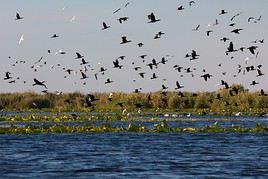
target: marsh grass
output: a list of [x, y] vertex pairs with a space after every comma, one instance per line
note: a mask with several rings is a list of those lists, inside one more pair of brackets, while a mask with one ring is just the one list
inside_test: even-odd
[[[142, 106], [141, 111], [150, 111], [165, 112], [169, 111], [176, 112], [188, 112], [188, 111], [200, 113], [205, 113], [209, 112], [222, 113], [243, 112], [247, 113], [254, 112], [268, 112], [268, 96], [260, 96], [259, 92], [250, 92], [240, 85], [231, 85], [238, 89], [238, 94], [233, 95], [229, 94], [231, 89], [220, 89], [214, 92], [200, 92], [194, 93], [188, 92], [184, 92], [184, 97], [179, 96], [177, 92], [167, 92], [166, 96], [162, 95], [160, 91], [148, 93], [123, 93], [119, 92], [113, 93], [113, 97], [112, 102], [108, 100], [109, 93], [93, 93], [98, 100], [92, 103], [93, 107], [88, 107], [86, 104], [87, 95], [79, 92], [69, 93], [64, 93], [61, 95], [57, 95], [53, 93], [43, 94], [38, 94], [33, 92], [15, 93], [0, 93], [0, 109], [3, 111], [42, 111], [65, 112], [65, 111], [72, 112], [88, 112], [92, 111], [105, 112], [121, 112], [125, 107], [128, 111], [132, 111], [134, 112], [138, 110], [137, 103]], [[118, 105], [118, 103], [123, 103], [123, 108]], [[217, 95], [221, 95], [221, 99], [217, 99]]]

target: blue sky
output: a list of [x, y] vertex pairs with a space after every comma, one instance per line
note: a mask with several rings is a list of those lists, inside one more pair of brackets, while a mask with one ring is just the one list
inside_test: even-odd
[[[43, 91], [42, 87], [32, 86], [34, 77], [45, 82], [50, 91], [62, 91], [66, 92], [79, 91], [85, 92], [112, 91], [124, 91], [129, 92], [141, 87], [144, 92], [160, 90], [163, 83], [173, 91], [177, 80], [184, 86], [184, 91], [212, 91], [221, 88], [217, 85], [222, 79], [230, 83], [240, 83], [254, 92], [262, 88], [267, 89], [266, 75], [256, 78], [256, 71], [244, 74], [237, 74], [237, 64], [244, 66], [263, 64], [262, 72], [268, 74], [268, 67], [266, 45], [268, 23], [267, 18], [268, 1], [264, 0], [196, 0], [194, 6], [188, 7], [189, 0], [171, 0], [167, 1], [161, 0], [132, 0], [125, 9], [124, 5], [129, 1], [119, 0], [48, 0], [44, 1], [34, 0], [14, 0], [1, 2], [0, 11], [0, 19], [1, 25], [0, 42], [1, 52], [0, 57], [2, 61], [0, 71], [2, 75], [0, 82], [0, 92], [19, 91]], [[242, 53], [235, 53], [233, 60], [225, 54], [229, 42], [224, 43], [218, 40], [226, 36], [234, 42], [235, 47], [258, 45], [259, 54], [258, 58], [246, 51]], [[80, 80], [81, 76], [79, 70], [84, 68], [75, 57], [76, 52], [81, 53], [90, 64], [86, 73], [90, 77], [85, 80]], [[160, 65], [153, 72], [147, 65], [154, 57], [157, 61], [168, 55], [168, 61], [166, 65]], [[178, 73], [172, 67], [176, 64], [185, 67], [197, 68], [192, 74]], [[113, 60], [122, 55], [126, 55], [126, 59], [120, 62], [123, 66], [121, 70], [113, 68]], [[184, 58], [185, 54], [190, 52], [195, 49], [201, 58], [193, 61]], [[154, 24], [148, 24], [147, 15], [152, 12], [162, 21]], [[7, 71], [11, 72], [12, 78], [20, 77], [14, 84], [2, 79]], [[101, 65], [108, 69], [105, 75], [98, 74], [99, 79], [95, 81], [94, 74], [98, 72]], [[147, 73], [145, 79], [140, 78], [137, 72], [132, 69], [136, 66], [142, 66], [141, 72]], [[258, 23], [248, 23], [247, 19], [251, 16], [256, 17], [263, 16]], [[214, 76], [206, 82], [200, 76], [204, 74], [203, 69]], [[127, 36], [133, 43], [121, 45], [121, 36]], [[76, 71], [76, 75], [67, 75], [62, 68], [70, 68]], [[240, 35], [234, 35], [229, 32], [236, 28], [244, 28]], [[158, 40], [152, 39], [158, 31], [162, 31], [166, 34]], [[235, 27], [229, 27], [231, 17], [238, 13], [242, 14], [234, 19]], [[40, 68], [37, 67], [42, 64], [34, 64], [43, 55], [42, 63], [46, 60], [47, 64]], [[103, 20], [112, 27], [105, 31], [101, 30]], [[24, 19], [17, 21], [13, 20], [17, 11], [22, 15]], [[129, 20], [121, 24], [116, 20], [127, 15]], [[61, 49], [66, 51], [66, 55], [54, 55], [56, 51]], [[256, 44], [250, 43], [257, 39], [264, 39], [264, 44]], [[108, 85], [103, 84], [108, 77], [115, 82]], [[261, 84], [253, 87], [249, 85], [254, 79]], [[137, 56], [147, 54], [145, 63]], [[224, 15], [219, 15], [220, 9], [225, 9], [228, 13]], [[149, 79], [155, 72], [159, 78], [155, 80]], [[181, 4], [186, 8], [182, 11], [176, 11]], [[200, 23], [200, 29], [196, 32], [191, 31]], [[213, 30], [211, 36], [206, 36], [206, 30]], [[19, 45], [18, 42], [22, 34], [25, 40]], [[54, 39], [50, 38], [55, 33], [61, 37]], [[122, 8], [116, 15], [112, 12], [118, 8]], [[136, 47], [139, 42], [145, 43], [143, 47]], [[217, 18], [219, 25], [213, 26]], [[16, 63], [16, 61], [26, 61], [26, 63]], [[33, 65], [37, 68], [37, 72], [32, 69]], [[74, 15], [75, 21], [69, 22]], [[47, 54], [48, 48], [53, 53]], [[245, 58], [249, 59], [246, 65]], [[221, 74], [226, 71], [226, 75]]]

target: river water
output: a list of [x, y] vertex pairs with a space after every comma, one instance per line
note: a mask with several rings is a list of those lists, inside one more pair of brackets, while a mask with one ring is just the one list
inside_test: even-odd
[[[245, 178], [268, 178], [268, 133], [139, 133], [123, 132], [121, 133], [102, 133], [48, 134], [6, 134], [0, 135], [0, 178], [71, 178]], [[204, 125], [211, 124], [211, 120], [177, 120], [169, 121], [170, 127], [203, 127]], [[253, 126], [259, 122], [267, 124], [266, 119], [250, 119], [237, 119], [222, 121], [219, 123], [224, 126], [228, 126], [232, 124], [246, 126]], [[126, 125], [130, 122], [115, 121], [113, 125]], [[143, 122], [148, 126], [155, 122]], [[75, 123], [71, 125], [77, 125], [80, 123]]]

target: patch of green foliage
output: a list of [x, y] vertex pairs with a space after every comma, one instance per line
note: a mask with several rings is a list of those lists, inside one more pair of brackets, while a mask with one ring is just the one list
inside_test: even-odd
[[148, 128], [142, 124], [138, 125], [129, 123], [128, 127], [121, 126], [115, 127], [108, 123], [105, 123], [99, 126], [95, 126], [90, 124], [82, 125], [74, 125], [58, 124], [37, 126], [33, 125], [19, 126], [13, 125], [0, 127], [0, 134], [29, 133], [78, 133], [101, 132], [188, 132], [192, 133], [197, 132], [202, 132], [206, 133], [211, 132], [211, 133], [226, 132], [268, 132], [268, 128], [263, 124], [259, 123], [253, 128], [244, 128], [239, 126], [225, 127], [220, 126], [217, 122], [202, 128], [173, 128], [169, 127], [168, 123], [165, 119], [159, 123], [155, 124], [153, 128]]
[[[88, 98], [87, 94], [83, 94], [79, 92], [69, 93], [64, 93], [60, 95], [57, 95], [53, 93], [39, 94], [33, 92], [15, 93], [0, 93], [0, 110], [5, 111], [42, 111], [65, 112], [89, 112], [93, 111], [104, 112], [122, 112], [123, 109], [127, 109], [127, 111], [137, 112], [140, 108], [141, 111], [152, 112], [194, 112], [202, 114], [203, 113], [219, 113], [230, 114], [236, 112], [250, 113], [251, 112], [268, 112], [268, 95], [262, 95], [258, 92], [250, 92], [240, 85], [234, 85], [227, 89], [222, 89], [212, 92], [199, 92], [195, 93], [189, 92], [183, 92], [183, 97], [176, 91], [170, 91], [163, 95], [161, 91], [148, 93], [128, 93], [114, 92], [112, 98], [109, 98], [109, 93], [93, 93], [97, 100], [95, 101], [89, 106], [86, 99]], [[123, 106], [117, 105], [122, 102]]]

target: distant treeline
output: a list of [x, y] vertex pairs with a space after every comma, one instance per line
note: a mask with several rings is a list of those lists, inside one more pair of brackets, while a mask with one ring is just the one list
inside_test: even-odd
[[213, 92], [200, 92], [194, 93], [190, 92], [166, 91], [162, 91], [147, 93], [126, 93], [116, 92], [111, 95], [110, 93], [100, 93], [84, 94], [79, 92], [58, 94], [52, 93], [38, 94], [33, 92], [13, 93], [0, 93], [0, 110], [7, 111], [68, 111], [94, 111], [107, 112], [111, 111], [116, 112], [125, 109], [129, 111], [138, 111], [139, 109], [142, 111], [168, 111], [185, 112], [189, 111], [196, 112], [239, 112], [237, 111], [246, 112], [268, 112], [268, 97], [265, 91], [259, 92], [250, 92], [240, 85], [232, 85], [232, 86]]

